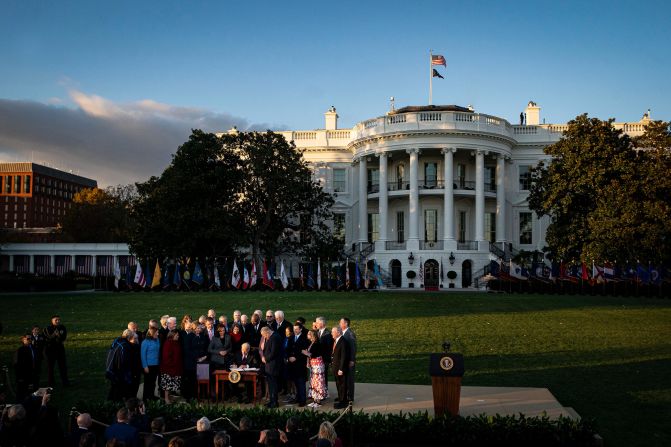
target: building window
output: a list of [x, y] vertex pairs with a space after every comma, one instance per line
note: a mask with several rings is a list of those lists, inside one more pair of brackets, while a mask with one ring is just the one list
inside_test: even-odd
[[484, 218], [485, 239], [491, 242], [496, 242], [496, 213], [490, 213], [485, 213]]
[[334, 237], [344, 243], [346, 234], [345, 229], [345, 214], [341, 213], [334, 213]]
[[519, 229], [520, 235], [519, 244], [532, 244], [532, 212], [520, 212], [519, 217]]
[[30, 175], [26, 175], [25, 177], [24, 186], [24, 193], [28, 193], [27, 194], [31, 192], [31, 177]]
[[458, 164], [457, 167], [457, 185], [458, 189], [465, 189], [466, 175], [466, 166], [463, 164]]
[[21, 192], [21, 181], [22, 179], [20, 175], [15, 176], [14, 192], [18, 194], [22, 193]]
[[437, 163], [425, 163], [424, 176], [424, 183], [426, 187], [431, 188], [435, 188], [437, 185]]
[[333, 172], [334, 177], [333, 178], [333, 188], [334, 192], [342, 192], [346, 191], [346, 169], [334, 169]]
[[485, 190], [488, 191], [495, 191], [496, 189], [496, 182], [495, 167], [487, 166], [484, 171], [485, 177]]
[[379, 239], [379, 214], [375, 213], [368, 213], [368, 242], [373, 243]]
[[433, 209], [428, 209], [424, 211], [424, 224], [425, 234], [424, 238], [425, 242], [437, 242], [437, 210]]
[[531, 166], [527, 165], [521, 165], [518, 167], [519, 171], [519, 187], [520, 191], [528, 191], [531, 186]]
[[405, 188], [404, 184], [405, 176], [405, 168], [403, 164], [399, 164], [396, 168], [396, 174], [397, 190], [401, 190]]
[[397, 240], [397, 242], [401, 243], [405, 242], [404, 231], [404, 212], [402, 211], [398, 211], [396, 217]]
[[368, 177], [367, 182], [367, 191], [370, 193], [374, 193], [379, 192], [379, 169], [368, 169], [367, 173]]
[[459, 219], [458, 238], [458, 242], [465, 242], [466, 238], [466, 212], [464, 211], [460, 211], [459, 214]]

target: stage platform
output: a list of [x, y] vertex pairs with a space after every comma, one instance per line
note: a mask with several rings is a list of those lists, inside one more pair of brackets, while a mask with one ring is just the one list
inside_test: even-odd
[[[562, 416], [578, 419], [579, 415], [571, 408], [562, 406], [547, 388], [507, 387], [485, 387], [463, 386], [461, 391], [460, 408], [460, 416], [466, 416], [483, 414], [490, 415], [513, 415], [538, 416], [545, 415], [553, 419]], [[355, 412], [362, 411], [368, 413], [408, 413], [427, 412], [434, 415], [432, 387], [423, 385], [410, 385], [363, 383], [357, 383], [355, 387], [355, 398], [353, 408]], [[333, 399], [329, 398], [317, 411], [333, 411]], [[335, 383], [329, 382], [329, 390], [336, 391]], [[281, 406], [295, 408], [297, 405], [281, 404]], [[306, 411], [313, 409], [305, 406]]]

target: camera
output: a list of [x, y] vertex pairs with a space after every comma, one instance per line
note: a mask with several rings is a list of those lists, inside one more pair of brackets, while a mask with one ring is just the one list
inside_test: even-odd
[[48, 387], [45, 388], [40, 388], [33, 393], [34, 396], [38, 397], [42, 397], [45, 395], [51, 394], [54, 388]]

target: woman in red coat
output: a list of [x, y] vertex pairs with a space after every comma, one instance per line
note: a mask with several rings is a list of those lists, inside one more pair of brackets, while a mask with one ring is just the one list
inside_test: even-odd
[[183, 363], [182, 348], [179, 339], [179, 332], [175, 330], [168, 333], [162, 352], [160, 364], [160, 373], [161, 371], [160, 381], [161, 387], [165, 393], [165, 403], [170, 404], [170, 392], [178, 393], [181, 388], [181, 377], [183, 373]]

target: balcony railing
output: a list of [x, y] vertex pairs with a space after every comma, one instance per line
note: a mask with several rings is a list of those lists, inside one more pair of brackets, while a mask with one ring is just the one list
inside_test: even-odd
[[457, 244], [457, 250], [478, 250], [478, 242], [476, 241], [458, 241]]
[[409, 190], [410, 186], [408, 181], [398, 180], [393, 182], [388, 182], [388, 191], [396, 191]]
[[[445, 189], [445, 181], [441, 179], [439, 180], [420, 180], [417, 187], [421, 190], [431, 190], [436, 189], [441, 190]], [[460, 179], [454, 179], [453, 186], [454, 190], [465, 190], [474, 191], [476, 183], [475, 181], [468, 181]], [[387, 183], [387, 191], [410, 191], [410, 185], [408, 181], [393, 181]], [[369, 184], [366, 191], [370, 194], [379, 193], [380, 189], [379, 184]], [[485, 182], [484, 187], [484, 192], [496, 192], [496, 184], [489, 182]]]
[[406, 243], [405, 241], [401, 242], [393, 241], [386, 241], [385, 245], [385, 249], [388, 250], [405, 250], [406, 248]]
[[437, 241], [419, 241], [419, 246], [420, 250], [443, 250], [443, 242], [444, 241], [441, 240]]

